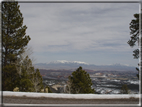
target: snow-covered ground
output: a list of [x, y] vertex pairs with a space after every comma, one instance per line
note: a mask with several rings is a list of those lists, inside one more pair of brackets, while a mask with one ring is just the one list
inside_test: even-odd
[[129, 80], [128, 83], [133, 84], [139, 84], [140, 81], [135, 81]]
[[114, 94], [114, 95], [112, 94], [107, 95], [103, 94], [104, 95], [100, 94], [69, 94], [53, 93], [41, 93], [25, 92], [15, 92], [7, 91], [3, 91], [3, 96], [16, 96], [23, 97], [21, 96], [26, 97], [38, 97], [53, 98], [66, 98], [81, 99], [116, 99], [129, 98], [133, 98], [131, 97], [136, 98], [140, 98], [140, 95], [138, 94], [126, 94], [128, 95], [120, 94], [116, 94], [118, 95]]

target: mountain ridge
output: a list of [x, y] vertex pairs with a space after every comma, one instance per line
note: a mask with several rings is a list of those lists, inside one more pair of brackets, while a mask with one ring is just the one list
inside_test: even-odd
[[54, 61], [47, 63], [40, 63], [34, 64], [35, 68], [44, 69], [48, 69], [46, 70], [52, 69], [56, 70], [63, 69], [70, 70], [68, 69], [72, 70], [76, 70], [80, 65], [81, 67], [82, 65], [83, 69], [88, 69], [96, 71], [97, 70], [108, 70], [123, 71], [136, 71], [135, 68], [136, 67], [125, 65], [119, 64], [105, 65], [101, 65], [89, 64], [85, 62], [77, 61], [72, 61], [60, 60], [56, 60], [58, 61]]
[[88, 65], [88, 63], [80, 61], [70, 61], [62, 60], [58, 60], [56, 61], [52, 61], [48, 63], [45, 64], [47, 64], [56, 63], [54, 64], [59, 63], [67, 64], [72, 63], [80, 64], [84, 64]]

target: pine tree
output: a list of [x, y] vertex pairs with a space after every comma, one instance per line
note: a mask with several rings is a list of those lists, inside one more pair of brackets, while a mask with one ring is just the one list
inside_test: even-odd
[[17, 84], [17, 87], [19, 87], [19, 91], [34, 92], [38, 92], [43, 88], [42, 77], [38, 69], [35, 71], [34, 67], [33, 67], [31, 59], [30, 60], [28, 56], [24, 57], [22, 56], [24, 55], [20, 55], [19, 61], [18, 59], [15, 64], [16, 66], [17, 71], [19, 75], [19, 79], [17, 80], [19, 80], [19, 84]]
[[17, 85], [15, 86], [19, 87], [19, 91], [23, 91], [30, 92], [28, 91], [32, 92], [30, 91], [35, 91], [33, 87], [33, 84], [31, 80], [31, 75], [34, 75], [34, 67], [32, 66], [32, 62], [31, 61], [28, 57], [27, 55], [25, 58], [21, 55], [20, 54], [20, 58], [18, 58], [15, 64], [17, 72], [18, 72], [18, 79], [19, 81]]
[[3, 81], [2, 85], [2, 89], [3, 91], [6, 90], [12, 91], [16, 86], [18, 83], [18, 73], [14, 64], [17, 59], [22, 52], [23, 54], [24, 46], [25, 48], [30, 40], [30, 37], [28, 36], [26, 36], [26, 30], [27, 28], [25, 24], [23, 27], [23, 19], [21, 11], [20, 13], [18, 2], [2, 2], [2, 81]]
[[41, 75], [40, 74], [39, 69], [36, 69], [36, 71], [33, 75], [32, 80], [32, 82], [34, 86], [35, 92], [40, 92], [43, 87], [43, 83], [42, 82], [43, 80]]
[[125, 84], [123, 85], [122, 85], [120, 93], [123, 94], [129, 94], [130, 92], [126, 84]]
[[95, 90], [91, 88], [92, 84], [92, 81], [89, 75], [85, 70], [82, 70], [82, 67], [80, 67], [75, 71], [73, 72], [71, 76], [69, 76], [69, 81], [68, 88], [70, 93], [76, 93], [74, 94], [83, 93], [94, 93], [95, 91]]
[[[134, 47], [136, 44], [137, 42], [138, 46], [142, 48], [142, 37], [140, 40], [139, 35], [139, 15], [142, 15], [140, 14], [134, 14], [134, 18], [136, 19], [133, 19], [130, 23], [130, 27], [129, 27], [131, 31], [130, 33], [131, 37], [131, 38], [127, 43], [131, 46], [129, 47]], [[139, 53], [140, 53], [139, 49], [136, 49], [133, 51], [134, 55], [133, 53], [134, 59], [138, 59], [139, 57]], [[139, 72], [140, 72], [139, 68], [136, 68], [136, 69], [138, 72], [137, 76], [139, 80]], [[137, 65], [140, 66], [142, 65], [142, 60], [139, 61], [141, 62]], [[142, 25], [141, 23], [141, 27], [142, 29]], [[142, 24], [142, 19], [141, 22]]]

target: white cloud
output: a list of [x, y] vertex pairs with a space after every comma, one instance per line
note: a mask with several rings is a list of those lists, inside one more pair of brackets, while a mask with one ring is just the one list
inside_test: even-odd
[[116, 3], [113, 4], [109, 3], [103, 3], [99, 4], [93, 3], [87, 3], [79, 4], [75, 3], [67, 4], [62, 4], [54, 3], [56, 4], [44, 3], [20, 3], [20, 7], [22, 14], [23, 12], [24, 20], [24, 24], [26, 24], [28, 28], [27, 33], [31, 38], [29, 45], [32, 46], [35, 52], [69, 52], [84, 51], [82, 52], [91, 51], [99, 51], [104, 52], [108, 51], [115, 52], [119, 51], [120, 52], [130, 52], [130, 50], [132, 50], [127, 43], [130, 37], [129, 32], [130, 32], [129, 28], [129, 24], [130, 22], [133, 18], [133, 14], [138, 13], [139, 5], [140, 4]]

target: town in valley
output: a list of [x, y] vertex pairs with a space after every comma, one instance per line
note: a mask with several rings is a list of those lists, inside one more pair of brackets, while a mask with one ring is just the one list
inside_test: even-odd
[[[139, 81], [136, 75], [137, 75], [137, 70], [136, 72], [135, 68], [133, 69], [130, 67], [128, 67], [120, 65], [114, 65], [110, 66], [104, 66], [99, 67], [100, 66], [94, 66], [99, 69], [95, 70], [89, 69], [83, 69], [89, 74], [93, 84], [92, 87], [93, 88], [95, 89], [95, 94], [120, 94], [120, 91], [122, 87], [122, 85], [126, 84], [127, 85], [130, 92], [130, 94], [138, 94], [139, 92]], [[80, 66], [89, 67], [89, 65], [83, 64], [79, 64], [77, 63], [73, 65], [72, 63], [61, 63], [59, 62], [55, 64], [52, 63], [56, 68], [59, 65], [67, 69], [48, 69], [45, 67], [50, 68], [48, 65], [50, 64], [38, 64], [35, 66], [39, 65], [41, 75], [42, 75], [44, 86], [49, 86], [53, 93], [67, 93], [66, 90], [66, 86], [68, 81], [68, 77], [72, 74], [72, 72], [76, 70], [70, 69], [66, 66], [72, 66], [72, 68], [76, 68], [73, 66]], [[40, 68], [44, 68], [46, 69], [42, 69]], [[104, 70], [105, 68], [107, 70]], [[117, 68], [122, 68], [120, 69]], [[51, 66], [51, 62], [50, 65]], [[104, 69], [102, 68], [104, 67]], [[123, 68], [125, 69], [122, 69]], [[115, 69], [117, 70], [114, 70]]]

